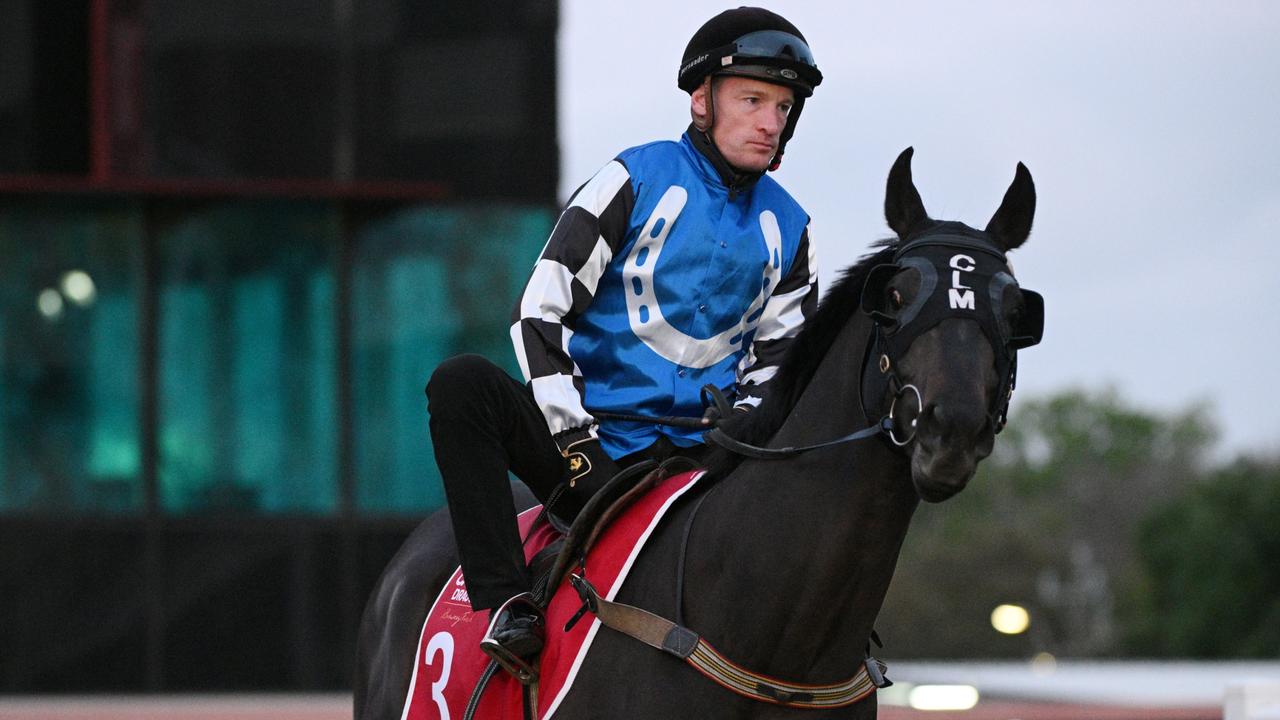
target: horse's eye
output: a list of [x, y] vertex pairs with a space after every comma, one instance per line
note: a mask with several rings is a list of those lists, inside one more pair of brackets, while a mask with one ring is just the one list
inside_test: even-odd
[[891, 288], [889, 291], [889, 299], [890, 307], [894, 310], [900, 310], [903, 306], [903, 298], [899, 290]]

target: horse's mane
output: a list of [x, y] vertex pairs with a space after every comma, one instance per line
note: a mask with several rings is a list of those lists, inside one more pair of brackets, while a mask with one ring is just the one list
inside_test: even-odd
[[[865, 255], [845, 271], [822, 299], [818, 309], [806, 322], [779, 365], [777, 373], [769, 382], [770, 387], [761, 405], [748, 413], [740, 414], [721, 424], [721, 429], [730, 436], [749, 444], [760, 445], [767, 441], [780, 429], [836, 338], [853, 314], [859, 311], [862, 291], [869, 271], [876, 266], [888, 262], [896, 248], [897, 237], [878, 240], [872, 247], [879, 249]], [[715, 477], [723, 477], [741, 461], [741, 456], [714, 446], [706, 459], [707, 468]]]

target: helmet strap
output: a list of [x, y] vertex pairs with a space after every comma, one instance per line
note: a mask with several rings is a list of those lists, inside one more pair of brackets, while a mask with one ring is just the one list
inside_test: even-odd
[[691, 107], [691, 116], [694, 127], [705, 134], [709, 134], [714, 122], [715, 114], [712, 75], [705, 78], [703, 83], [706, 89], [704, 103], [706, 110], [705, 114], [700, 116], [693, 112]]
[[787, 144], [793, 135], [800, 115], [803, 110], [805, 102], [805, 98], [797, 97], [788, 118], [779, 141], [778, 149], [771, 165], [769, 166], [768, 171], [776, 171], [781, 164], [786, 148]]

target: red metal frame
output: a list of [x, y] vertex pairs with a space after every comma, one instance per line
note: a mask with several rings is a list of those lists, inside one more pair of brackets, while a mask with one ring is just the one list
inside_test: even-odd
[[73, 175], [0, 175], [0, 194], [66, 194], [163, 196], [197, 198], [204, 197], [267, 197], [290, 198], [440, 201], [454, 197], [451, 186], [445, 182], [422, 181], [362, 181], [340, 182], [327, 180], [262, 178], [254, 179], [184, 179], [114, 177], [109, 174], [102, 178]]
[[0, 193], [124, 195], [162, 196], [195, 198], [208, 197], [273, 197], [292, 198], [439, 201], [453, 196], [449, 183], [431, 181], [397, 181], [393, 180], [337, 181], [326, 179], [265, 178], [227, 179], [161, 178], [121, 175], [115, 167], [116, 140], [112, 123], [112, 61], [112, 0], [88, 0], [89, 86], [89, 175], [50, 175], [0, 174]]

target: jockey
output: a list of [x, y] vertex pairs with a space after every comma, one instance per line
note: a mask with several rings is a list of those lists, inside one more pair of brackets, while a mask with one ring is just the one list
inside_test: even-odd
[[742, 412], [760, 404], [779, 361], [818, 301], [817, 272], [805, 211], [765, 172], [777, 169], [805, 102], [822, 78], [800, 30], [780, 16], [765, 9], [741, 7], [714, 16], [695, 33], [683, 54], [677, 85], [690, 94], [692, 123], [679, 141], [662, 141], [624, 150], [576, 192], [559, 219], [514, 310], [511, 335], [525, 385], [478, 356], [458, 356], [439, 365], [428, 385], [430, 429], [472, 607], [492, 612], [482, 649], [504, 663], [536, 654], [543, 645], [543, 619], [528, 597], [531, 583], [522, 552], [507, 472], [515, 473], [545, 503], [562, 484], [551, 511], [568, 521], [622, 467], [642, 459], [699, 454], [702, 431], [608, 419], [608, 412], [698, 417], [703, 414], [700, 389], [709, 383], [722, 389]]

